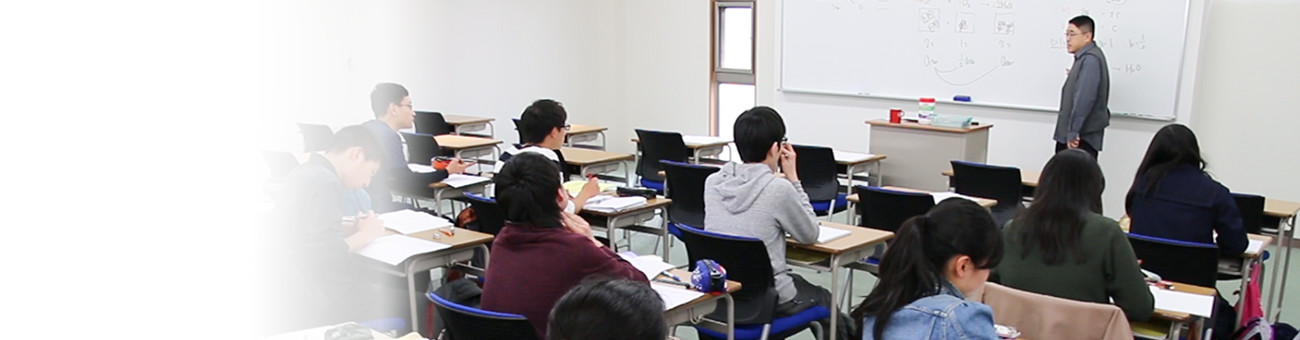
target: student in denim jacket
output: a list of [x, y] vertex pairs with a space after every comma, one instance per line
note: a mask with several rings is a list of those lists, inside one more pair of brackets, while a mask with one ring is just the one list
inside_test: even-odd
[[902, 225], [882, 258], [878, 285], [852, 313], [854, 320], [863, 319], [862, 339], [998, 339], [994, 329], [993, 314], [990, 306], [965, 300], [964, 295], [977, 291], [986, 281], [992, 268], [1000, 262], [1003, 252], [1002, 234], [987, 210], [966, 199], [950, 197], [925, 214], [911, 218]]

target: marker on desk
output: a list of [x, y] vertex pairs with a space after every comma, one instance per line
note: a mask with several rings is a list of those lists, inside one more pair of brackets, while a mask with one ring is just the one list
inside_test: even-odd
[[970, 102], [971, 100], [970, 96], [964, 95], [957, 95], [953, 97], [953, 101], [958, 102]]
[[662, 275], [672, 278], [674, 281], [679, 282], [683, 282], [680, 278], [673, 274], [667, 271], [663, 271], [665, 272], [661, 272], [661, 276]]

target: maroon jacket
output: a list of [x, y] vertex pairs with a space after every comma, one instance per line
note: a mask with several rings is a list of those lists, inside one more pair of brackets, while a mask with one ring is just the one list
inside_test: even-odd
[[597, 274], [649, 283], [644, 274], [606, 247], [597, 247], [587, 237], [570, 232], [562, 227], [552, 228], [542, 228], [529, 224], [508, 222], [494, 239], [481, 299], [481, 308], [490, 311], [524, 315], [536, 328], [541, 338], [545, 338], [550, 311], [562, 295], [590, 275]]

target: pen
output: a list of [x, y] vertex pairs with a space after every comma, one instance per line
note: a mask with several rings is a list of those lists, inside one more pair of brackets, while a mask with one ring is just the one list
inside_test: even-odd
[[673, 274], [667, 271], [663, 271], [665, 272], [661, 272], [661, 274], [670, 278], [677, 282], [683, 282], [680, 278]]
[[663, 283], [677, 285], [679, 285], [689, 289], [693, 287], [688, 283], [668, 280], [656, 278], [652, 281]]

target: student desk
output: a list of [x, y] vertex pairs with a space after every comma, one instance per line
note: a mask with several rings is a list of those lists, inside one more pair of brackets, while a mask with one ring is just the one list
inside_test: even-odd
[[[593, 226], [605, 227], [610, 249], [617, 249], [613, 235], [615, 229], [622, 229], [658, 235], [662, 238], [663, 250], [662, 256], [666, 262], [669, 256], [669, 234], [666, 227], [667, 215], [667, 206], [673, 201], [663, 197], [657, 197], [647, 201], [646, 204], [629, 208], [615, 212], [604, 212], [584, 209], [579, 214]], [[660, 224], [659, 228], [638, 225], [639, 222], [648, 220], [656, 216], [660, 217]]]
[[631, 182], [633, 178], [631, 168], [625, 162], [635, 160], [635, 155], [572, 147], [562, 147], [561, 150], [567, 165], [579, 167], [579, 175], [584, 176], [588, 174], [598, 174], [612, 172], [618, 170], [621, 166], [624, 170], [624, 178], [629, 187], [634, 185]]
[[[699, 325], [728, 335], [729, 340], [734, 339], [735, 316], [734, 301], [730, 294], [740, 290], [743, 286], [737, 281], [727, 280], [727, 293], [718, 295], [707, 294], [689, 302], [671, 309], [665, 310], [664, 314], [666, 323], [671, 330], [677, 325], [690, 323]], [[725, 299], [727, 308], [727, 318], [726, 322], [719, 322], [704, 317], [716, 310], [718, 303], [714, 303], [719, 299]], [[675, 275], [682, 278], [688, 278], [693, 274], [689, 271], [680, 268], [669, 270]], [[678, 289], [686, 289], [680, 286], [652, 281], [651, 284]]]
[[[494, 118], [457, 115], [443, 115], [445, 122], [450, 125], [455, 133], [461, 135], [475, 135], [489, 137], [494, 137]], [[477, 133], [485, 129], [489, 129], [487, 134]]]
[[496, 145], [503, 143], [503, 141], [487, 138], [457, 135], [440, 135], [435, 137], [436, 141], [442, 149], [454, 152], [456, 156], [465, 159], [470, 159], [481, 160], [482, 157], [491, 156], [488, 161], [494, 163], [498, 156], [499, 150]]
[[867, 154], [836, 150], [833, 150], [837, 165], [844, 166], [847, 179], [847, 183], [846, 194], [852, 194], [854, 183], [855, 175], [865, 170], [867, 165], [875, 164], [875, 171], [869, 172], [868, 175], [875, 175], [876, 185], [882, 185], [883, 175], [883, 170], [881, 162], [888, 156], [880, 155]]
[[[563, 146], [574, 147], [579, 147], [580, 143], [594, 142], [599, 136], [600, 144], [598, 150], [605, 150], [607, 141], [605, 134], [607, 128], [597, 126], [578, 124], [571, 124], [569, 129], [566, 133], [566, 139]], [[584, 145], [580, 147], [594, 148], [594, 145]]]
[[[450, 268], [454, 263], [472, 260], [475, 250], [481, 250], [484, 255], [484, 270], [486, 270], [490, 258], [488, 245], [493, 241], [493, 235], [460, 228], [456, 228], [453, 236], [442, 235], [438, 229], [431, 230], [407, 235], [413, 237], [450, 245], [451, 247], [428, 253], [411, 256], [398, 266], [392, 266], [382, 262], [362, 257], [370, 263], [372, 267], [384, 273], [405, 278], [409, 300], [410, 312], [410, 321], [414, 330], [422, 334], [418, 312], [424, 292], [420, 287], [423, 283], [415, 282], [416, 274], [422, 271], [428, 271], [435, 268]], [[396, 233], [390, 230], [385, 230], [386, 235]], [[433, 237], [436, 233], [438, 238]]]
[[[820, 225], [825, 227], [851, 231], [849, 235], [832, 240], [826, 243], [812, 244], [799, 244], [791, 239], [787, 238], [787, 264], [820, 271], [829, 271], [831, 275], [831, 285], [830, 290], [832, 295], [831, 308], [830, 329], [824, 334], [836, 334], [837, 322], [842, 297], [847, 294], [841, 291], [839, 277], [846, 266], [866, 258], [874, 253], [875, 246], [895, 237], [892, 232], [853, 226], [825, 221], [821, 221]], [[814, 260], [804, 260], [802, 255], [812, 255], [818, 258]], [[792, 258], [791, 254], [797, 255]]]
[[[1266, 317], [1272, 316], [1271, 322], [1278, 323], [1283, 308], [1282, 299], [1286, 284], [1292, 245], [1294, 238], [1297, 212], [1300, 211], [1300, 203], [1266, 198], [1264, 210], [1265, 216], [1279, 218], [1280, 222], [1278, 233], [1280, 238], [1277, 244], [1277, 253], [1283, 256], [1281, 270], [1274, 270], [1270, 282], [1266, 305], [1264, 306]], [[1283, 271], [1281, 285], [1277, 285], [1278, 271]], [[1275, 300], [1273, 295], [1274, 290], [1278, 292]]]
[[431, 209], [434, 213], [441, 215], [440, 206], [440, 202], [445, 199], [450, 199], [464, 197], [464, 192], [485, 193], [487, 185], [491, 183], [490, 181], [480, 183], [466, 186], [459, 188], [455, 188], [443, 182], [437, 182], [431, 183], [427, 186], [433, 191], [433, 197], [434, 203]]
[[[848, 213], [849, 220], [851, 223], [856, 222], [856, 212], [855, 205], [860, 202], [860, 198], [856, 193], [847, 196], [846, 198], [849, 203]], [[991, 208], [997, 204], [997, 200], [985, 198], [970, 196], [975, 199], [976, 203], [982, 207], [987, 208]], [[882, 189], [907, 192], [932, 193], [932, 191], [920, 190], [916, 189], [887, 186]]]
[[[1201, 329], [1206, 318], [1189, 314], [1159, 309], [1157, 308], [1152, 315], [1152, 319], [1170, 321], [1170, 327], [1166, 337], [1168, 339], [1180, 339], [1180, 334], [1182, 326], [1190, 322], [1189, 333], [1189, 339], [1199, 339], [1202, 333]], [[1208, 296], [1215, 296], [1216, 292], [1213, 288], [1202, 287], [1183, 283], [1171, 282], [1176, 291]], [[1149, 322], [1143, 322], [1149, 324]]]
[[870, 153], [896, 155], [884, 167], [884, 171], [891, 174], [888, 181], [881, 183], [936, 191], [944, 190], [945, 186], [941, 179], [926, 174], [951, 168], [950, 160], [960, 160], [981, 163], [986, 163], [988, 138], [991, 125], [981, 125], [964, 128], [952, 128], [910, 123], [891, 123], [887, 120], [871, 120], [866, 122], [870, 127]]
[[[684, 143], [687, 148], [693, 151], [693, 163], [701, 163], [702, 157], [706, 157], [711, 156], [716, 157], [723, 154], [724, 150], [729, 147], [731, 140], [725, 138], [709, 136], [697, 136], [685, 135], [682, 137]], [[639, 143], [639, 138], [632, 138], [631, 141], [635, 143]]]

